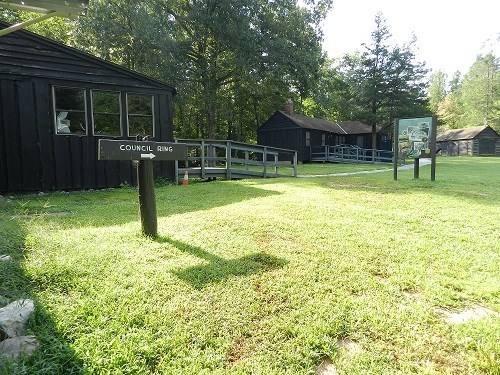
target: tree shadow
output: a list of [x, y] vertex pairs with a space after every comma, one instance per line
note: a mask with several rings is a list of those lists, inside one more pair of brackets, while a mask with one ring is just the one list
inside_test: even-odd
[[[138, 213], [139, 207], [138, 190], [134, 188], [120, 188], [97, 191], [83, 191], [66, 193], [54, 192], [36, 195], [37, 194], [18, 195], [14, 197], [13, 202], [15, 206], [12, 217], [23, 221], [35, 219], [44, 221], [65, 228], [79, 227], [83, 224], [88, 227], [105, 227], [124, 224], [141, 220]], [[158, 217], [166, 217], [191, 212], [202, 211], [280, 193], [245, 184], [241, 184], [219, 181], [212, 183], [198, 183], [187, 186], [161, 186], [155, 189], [157, 212]]]
[[215, 255], [201, 248], [194, 246], [166, 237], [159, 237], [155, 240], [160, 243], [167, 243], [186, 253], [193, 255], [208, 262], [208, 264], [199, 265], [180, 270], [172, 271], [178, 278], [189, 283], [196, 289], [202, 289], [208, 285], [218, 283], [227, 279], [233, 276], [245, 276], [255, 274], [259, 274], [274, 269], [283, 267], [288, 263], [286, 260], [261, 252], [244, 256], [240, 258], [228, 260]]
[[492, 173], [492, 166], [496, 161], [486, 163], [479, 159], [477, 163], [470, 164], [474, 168], [464, 169], [465, 162], [453, 164], [448, 161], [444, 165], [437, 163], [436, 181], [430, 181], [430, 166], [420, 167], [420, 178], [416, 179], [413, 176], [413, 170], [398, 171], [398, 180], [393, 180], [392, 173], [359, 174], [344, 176], [327, 176], [320, 178], [311, 179], [315, 185], [332, 189], [365, 192], [371, 192], [386, 195], [404, 195], [406, 200], [415, 195], [417, 200], [420, 194], [442, 196], [485, 206], [498, 206], [498, 192], [499, 174]]
[[0, 212], [0, 255], [8, 255], [13, 259], [8, 262], [0, 262], [0, 307], [21, 299], [30, 299], [34, 301], [35, 311], [30, 318], [26, 334], [35, 336], [40, 345], [32, 356], [22, 356], [16, 362], [4, 358], [0, 359], [0, 373], [13, 374], [20, 373], [39, 374], [37, 373], [52, 374], [86, 374], [82, 361], [78, 359], [74, 351], [59, 331], [50, 313], [44, 306], [43, 301], [38, 298], [36, 290], [37, 286], [24, 269], [23, 262], [25, 255], [26, 230], [20, 225], [19, 221], [5, 215], [9, 211], [0, 200], [0, 209], [4, 212]]

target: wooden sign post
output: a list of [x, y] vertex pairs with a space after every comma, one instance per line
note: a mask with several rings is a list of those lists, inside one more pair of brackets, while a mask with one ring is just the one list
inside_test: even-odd
[[138, 165], [137, 169], [138, 175], [139, 199], [142, 233], [146, 236], [157, 238], [157, 216], [155, 192], [154, 185], [153, 160], [187, 160], [187, 145], [180, 143], [156, 142], [141, 140], [134, 141], [124, 140], [111, 140], [99, 139], [98, 160], [138, 160]]

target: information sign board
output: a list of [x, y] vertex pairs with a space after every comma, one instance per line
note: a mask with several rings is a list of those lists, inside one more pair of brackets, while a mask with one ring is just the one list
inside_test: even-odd
[[161, 142], [147, 141], [115, 140], [100, 139], [98, 142], [98, 160], [148, 160], [157, 161], [180, 160], [187, 160], [187, 145], [182, 143]]
[[397, 138], [398, 140], [398, 158], [431, 158], [431, 144], [436, 140], [432, 138], [434, 133], [432, 117], [423, 118], [400, 119], [399, 122]]

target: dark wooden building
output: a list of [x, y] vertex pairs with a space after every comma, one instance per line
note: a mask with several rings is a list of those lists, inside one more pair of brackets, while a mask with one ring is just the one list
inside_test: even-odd
[[[159, 141], [172, 141], [172, 100], [176, 90], [166, 84], [27, 31], [17, 31], [0, 37], [0, 192], [30, 191], [116, 187], [123, 183], [135, 184], [136, 172], [130, 161], [97, 161], [97, 146], [99, 138], [119, 139], [135, 139], [136, 135], [149, 135], [151, 139]], [[155, 173], [165, 178], [174, 179], [173, 162], [155, 163]], [[9, 26], [0, 21], [0, 29]]]
[[[371, 126], [358, 121], [350, 121], [334, 122], [321, 119], [313, 118], [299, 114], [293, 113], [293, 105], [289, 99], [285, 105], [285, 111], [277, 111], [257, 129], [257, 144], [295, 150], [298, 152], [298, 161], [303, 162], [308, 162], [310, 157], [310, 146], [332, 146], [342, 144], [354, 145], [364, 148], [372, 149], [372, 139]], [[379, 133], [377, 143], [380, 144], [380, 135]]]
[[474, 155], [474, 156], [485, 155], [500, 155], [500, 136], [494, 129], [489, 126], [478, 126], [476, 127], [449, 130], [437, 136], [436, 143], [440, 155], [447, 156]]

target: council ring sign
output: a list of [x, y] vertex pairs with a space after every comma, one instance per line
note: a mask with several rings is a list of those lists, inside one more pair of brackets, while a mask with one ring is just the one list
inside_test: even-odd
[[187, 145], [180, 143], [163, 142], [143, 141], [113, 140], [99, 139], [98, 156], [98, 160], [149, 160], [156, 161], [179, 160], [187, 160]]

